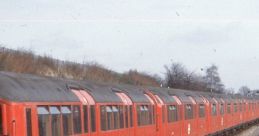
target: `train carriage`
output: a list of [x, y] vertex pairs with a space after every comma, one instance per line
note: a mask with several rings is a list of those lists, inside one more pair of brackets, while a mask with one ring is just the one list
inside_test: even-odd
[[55, 78], [35, 76], [28, 74], [19, 74], [8, 72], [0, 72], [0, 136], [195, 136], [210, 135], [232, 131], [233, 129], [252, 124], [259, 120], [258, 109], [258, 97], [243, 97], [235, 95], [226, 95], [176, 89], [160, 88], [117, 84], [99, 83], [88, 81], [78, 81]]
[[156, 88], [152, 87], [147, 89], [153, 94], [153, 98], [157, 100], [157, 101], [161, 103], [161, 110], [157, 112], [158, 122], [161, 122], [157, 124], [159, 132], [158, 133], [159, 136], [177, 136], [181, 135], [181, 127], [182, 126], [178, 125], [180, 120], [180, 108], [182, 104], [180, 100], [175, 97], [168, 94], [169, 89]]
[[132, 112], [133, 116], [134, 131], [134, 136], [138, 135], [147, 136], [156, 136], [156, 116], [155, 118], [156, 112], [156, 107], [155, 102], [148, 94], [144, 89], [140, 87], [136, 87], [128, 85], [117, 85], [115, 86], [122, 90], [132, 99], [133, 103], [133, 108]]
[[182, 135], [186, 135], [193, 136], [197, 135], [196, 112], [195, 110], [197, 105], [194, 99], [183, 90], [176, 89], [172, 89], [171, 91], [170, 89], [170, 94], [181, 101], [181, 109], [180, 113], [182, 116], [182, 124], [181, 122], [182, 130]]
[[195, 110], [197, 114], [196, 113], [197, 117], [197, 135], [201, 136], [206, 134], [207, 130], [206, 129], [207, 125], [206, 127], [206, 101], [198, 94], [192, 93], [192, 96], [196, 102], [197, 103], [196, 110]]

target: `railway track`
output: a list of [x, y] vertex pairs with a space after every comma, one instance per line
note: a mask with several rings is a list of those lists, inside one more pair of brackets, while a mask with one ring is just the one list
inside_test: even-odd
[[256, 126], [253, 126], [247, 129], [242, 131], [235, 135], [233, 136], [259, 136], [259, 126], [258, 125], [254, 125]]
[[259, 136], [259, 124], [254, 124], [256, 125], [253, 125], [245, 129], [239, 131], [235, 134], [232, 136]]

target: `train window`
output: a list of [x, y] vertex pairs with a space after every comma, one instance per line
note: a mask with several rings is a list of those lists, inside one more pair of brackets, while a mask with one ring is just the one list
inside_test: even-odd
[[106, 114], [106, 106], [102, 106], [100, 107], [101, 111], [100, 115], [101, 117], [101, 130], [106, 131], [107, 129], [106, 125], [107, 127], [106, 117], [107, 119]]
[[217, 111], [216, 104], [212, 104], [211, 111], [212, 115], [215, 116], [217, 115]]
[[60, 112], [58, 108], [59, 107], [53, 106], [52, 106], [48, 109], [50, 109], [51, 119], [51, 120], [52, 136], [57, 136], [61, 135], [61, 131], [60, 126], [61, 125], [60, 122], [61, 121]]
[[201, 118], [205, 117], [205, 105], [204, 104], [200, 104], [199, 107], [199, 117]]
[[131, 105], [129, 111], [130, 109], [129, 113], [130, 111], [130, 127], [133, 127], [133, 109]]
[[26, 108], [26, 122], [27, 136], [32, 136], [32, 126], [31, 113], [31, 109], [30, 108]]
[[140, 105], [138, 106], [137, 107], [138, 123], [139, 126], [149, 125], [153, 123], [153, 108], [152, 106], [144, 105]]
[[142, 106], [137, 106], [137, 120], [139, 127], [141, 124], [141, 112], [142, 112], [140, 108]]
[[193, 108], [191, 104], [187, 104], [185, 107], [185, 118], [186, 120], [191, 119], [193, 119]]
[[224, 113], [224, 104], [220, 104], [220, 114], [223, 115]]
[[241, 102], [239, 108], [240, 112], [242, 112], [242, 104]]
[[123, 106], [102, 106], [100, 107], [101, 109], [101, 114], [100, 112], [101, 119], [100, 117], [101, 121], [101, 130], [103, 131], [116, 129], [123, 128], [124, 126], [124, 116], [123, 114], [125, 113], [123, 109]]
[[112, 108], [112, 106], [106, 106], [107, 118], [107, 130], [112, 130], [113, 129], [113, 125], [112, 120], [113, 122], [113, 116], [112, 111], [113, 113]]
[[123, 117], [124, 110], [123, 106], [119, 106], [119, 116], [120, 120], [119, 118], [120, 123], [119, 121], [120, 125], [120, 128], [124, 128], [124, 115]]
[[114, 129], [118, 129], [119, 127], [119, 110], [117, 106], [112, 106], [113, 114], [113, 115]]
[[177, 113], [177, 107], [174, 105], [169, 105], [167, 109], [168, 109], [168, 122], [171, 123], [169, 122], [174, 122], [178, 120], [178, 113], [177, 115], [178, 111]]
[[236, 103], [234, 103], [234, 112], [237, 112], [238, 111], [238, 107]]
[[50, 121], [48, 108], [45, 106], [39, 106], [38, 108], [37, 106], [38, 118], [38, 122], [39, 132], [39, 136], [47, 136], [51, 135], [51, 125]]
[[247, 104], [243, 103], [243, 111], [246, 111], [246, 105]]
[[62, 106], [61, 109], [62, 116], [63, 128], [63, 134], [64, 136], [68, 136], [72, 135], [72, 113], [69, 106]]
[[81, 113], [80, 106], [73, 106], [73, 127], [74, 125], [73, 129], [75, 134], [80, 134], [81, 132]]
[[88, 133], [88, 126], [89, 128], [88, 123], [88, 108], [85, 104], [83, 107], [84, 119], [84, 132], [87, 133]]
[[162, 109], [162, 120], [164, 124], [165, 122], [165, 106], [163, 104]]
[[227, 107], [227, 113], [231, 113], [231, 104], [228, 104]]
[[130, 107], [126, 106], [125, 107], [125, 111], [124, 109], [125, 113], [125, 127], [128, 128], [129, 124], [129, 117], [128, 114], [129, 114], [128, 110], [129, 112], [128, 108]]
[[148, 116], [149, 120], [148, 118], [149, 122], [146, 123], [148, 124], [153, 124], [154, 121], [152, 115], [153, 117], [154, 112], [153, 114], [154, 111], [153, 108], [154, 110], [153, 105], [152, 107], [151, 105], [147, 107], [149, 108], [147, 112], [148, 114]]
[[93, 105], [90, 106], [91, 114], [91, 132], [95, 132], [96, 130], [96, 117], [95, 106]]

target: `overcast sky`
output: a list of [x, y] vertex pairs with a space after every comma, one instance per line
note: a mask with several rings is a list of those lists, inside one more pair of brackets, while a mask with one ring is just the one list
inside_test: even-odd
[[200, 68], [205, 68], [212, 64], [216, 64], [219, 68], [220, 74], [225, 85], [237, 89], [244, 84], [254, 89], [259, 88], [259, 0], [253, 0], [161, 0], [54, 0], [9, 0], [0, 2], [0, 44], [3, 46], [16, 49], [21, 47], [35, 51], [38, 54], [47, 54], [59, 59], [81, 62], [86, 61], [95, 61], [102, 64], [111, 69], [120, 72], [124, 72], [130, 69], [135, 69], [149, 73], [163, 75], [165, 71], [163, 66], [171, 63], [171, 61], [183, 63], [189, 69], [199, 73]]

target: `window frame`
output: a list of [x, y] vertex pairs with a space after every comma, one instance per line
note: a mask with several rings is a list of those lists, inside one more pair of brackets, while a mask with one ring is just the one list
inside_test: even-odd
[[140, 104], [136, 106], [137, 114], [137, 122], [139, 123], [137, 123], [139, 127], [144, 126], [153, 125], [154, 123], [154, 105], [150, 104]]
[[[72, 106], [72, 110], [73, 124], [73, 131], [74, 133], [72, 134], [82, 134], [82, 119], [81, 115], [83, 115], [81, 113], [82, 109], [81, 111], [81, 106], [79, 105], [74, 105]], [[76, 113], [75, 108], [78, 108], [79, 111], [77, 111], [78, 115], [77, 114], [77, 118], [75, 117]]]
[[178, 110], [178, 106], [175, 104], [171, 104], [173, 105], [167, 105], [167, 122], [170, 123], [177, 122], [179, 119]]
[[185, 104], [184, 107], [185, 105], [184, 109], [185, 113], [185, 120], [189, 120], [194, 119], [194, 105], [192, 104]]
[[[205, 118], [206, 114], [206, 108], [205, 104], [199, 104], [199, 118]], [[202, 107], [204, 108], [201, 108]]]
[[[37, 106], [37, 114], [38, 122], [39, 136], [44, 136], [51, 135], [52, 131], [51, 124], [51, 116], [50, 114], [48, 105], [41, 105]], [[42, 120], [47, 124], [43, 126], [45, 126], [45, 127], [43, 132], [47, 132], [45, 133], [40, 133], [42, 132], [41, 129], [43, 127], [39, 127], [43, 124], [39, 121]], [[44, 109], [46, 111], [41, 111]]]
[[[71, 105], [61, 105], [61, 109], [60, 112], [61, 110], [62, 122], [62, 126], [63, 132], [62, 132], [64, 136], [68, 136], [73, 134], [73, 116], [72, 109]], [[67, 130], [63, 129], [65, 128], [64, 126], [68, 127], [67, 128]], [[67, 124], [65, 123], [65, 119], [67, 119]], [[65, 131], [67, 131], [66, 133], [69, 133], [65, 135], [65, 134], [64, 135]]]
[[[109, 104], [107, 105], [100, 105], [100, 111], [101, 131], [108, 131], [122, 129], [126, 126], [124, 124], [125, 122], [125, 116], [126, 112], [124, 108], [127, 106], [120, 104]], [[123, 119], [123, 121], [120, 120]], [[122, 113], [122, 118], [121, 116]]]
[[[26, 122], [26, 136], [32, 136], [33, 131], [32, 130], [32, 109], [30, 108], [25, 108]], [[29, 113], [29, 117], [28, 119], [28, 115]]]

